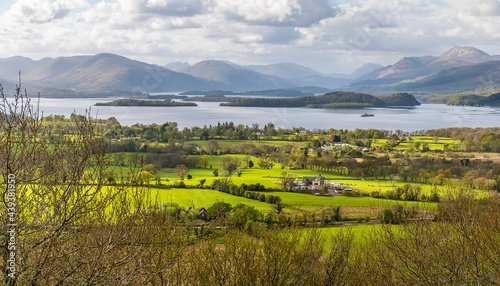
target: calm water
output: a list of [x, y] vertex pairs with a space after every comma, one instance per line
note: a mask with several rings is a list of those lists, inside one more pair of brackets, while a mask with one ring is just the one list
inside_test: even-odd
[[[277, 127], [304, 127], [308, 129], [326, 129], [330, 128], [341, 129], [366, 129], [370, 128], [392, 130], [401, 129], [407, 131], [459, 126], [468, 127], [500, 127], [500, 108], [480, 107], [453, 107], [442, 104], [425, 104], [411, 109], [397, 108], [341, 109], [330, 110], [299, 108], [269, 108], [247, 107], [220, 107], [219, 103], [203, 102], [197, 102], [198, 107], [130, 107], [92, 106], [97, 102], [107, 102], [115, 99], [53, 99], [41, 98], [40, 107], [44, 115], [55, 114], [69, 116], [74, 110], [81, 115], [90, 107], [92, 116], [105, 119], [114, 116], [122, 125], [131, 125], [136, 123], [149, 124], [153, 123], [162, 124], [166, 122], [177, 122], [180, 128], [207, 125], [214, 125], [218, 122], [232, 122], [238, 124], [250, 125], [257, 122], [261, 127], [271, 122]], [[364, 112], [374, 114], [374, 117], [360, 117]]]

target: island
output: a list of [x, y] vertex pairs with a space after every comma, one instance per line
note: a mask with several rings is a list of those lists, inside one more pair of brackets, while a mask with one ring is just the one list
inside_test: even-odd
[[372, 114], [365, 113], [360, 116], [362, 117], [372, 117], [376, 115]]
[[392, 94], [387, 96], [379, 97], [363, 93], [359, 93], [340, 91], [316, 96], [304, 96], [293, 98], [242, 98], [226, 103], [221, 103], [220, 106], [234, 106], [257, 107], [296, 107], [319, 108], [351, 108], [405, 106], [411, 107], [422, 104], [411, 94], [405, 93], [400, 93]]
[[187, 102], [175, 102], [167, 99], [163, 100], [147, 100], [127, 99], [120, 99], [109, 102], [103, 103], [96, 103], [95, 106], [139, 106], [160, 107], [164, 107], [185, 106], [197, 106], [197, 103]]

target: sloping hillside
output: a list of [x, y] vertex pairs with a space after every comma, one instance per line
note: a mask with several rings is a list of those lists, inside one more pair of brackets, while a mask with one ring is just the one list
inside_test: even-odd
[[205, 80], [196, 78], [189, 75], [171, 71], [162, 67], [133, 60], [117, 55], [104, 53], [93, 56], [85, 56], [58, 58], [48, 62], [38, 68], [23, 76], [23, 80], [40, 86], [62, 88], [85, 90], [93, 90], [97, 91], [108, 90], [163, 91], [176, 91], [185, 89], [187, 86], [198, 89], [213, 89], [218, 84]]
[[222, 89], [243, 90], [268, 89], [272, 89], [288, 87], [292, 87], [293, 84], [284, 79], [271, 76], [267, 76], [258, 72], [227, 62], [214, 60], [207, 60], [179, 70], [180, 72], [202, 79], [218, 82], [227, 85]]

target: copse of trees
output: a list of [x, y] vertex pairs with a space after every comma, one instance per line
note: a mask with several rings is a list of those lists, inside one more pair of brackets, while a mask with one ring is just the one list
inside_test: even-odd
[[500, 128], [498, 127], [481, 128], [459, 127], [451, 127], [453, 128], [439, 129], [427, 130], [426, 133], [431, 136], [448, 137], [452, 138], [456, 138], [461, 141], [463, 151], [469, 152], [473, 151], [478, 152], [489, 152], [500, 153]]
[[263, 202], [266, 202], [270, 204], [277, 204], [281, 202], [281, 198], [279, 196], [267, 195], [267, 196], [261, 192], [275, 192], [280, 191], [279, 189], [267, 188], [259, 183], [247, 185], [245, 184], [238, 186], [232, 183], [227, 177], [223, 179], [215, 179], [210, 187], [210, 188], [229, 194]]
[[[318, 142], [344, 142], [354, 144], [363, 144], [365, 139], [380, 139], [387, 138], [391, 132], [387, 130], [363, 129], [350, 130], [336, 129], [316, 129], [312, 131], [305, 130], [304, 128], [286, 128], [276, 127], [272, 122], [260, 127], [258, 123], [251, 126], [226, 122], [215, 125], [179, 129], [177, 123], [173, 122], [167, 122], [161, 125], [157, 124], [143, 125], [145, 124], [135, 124], [131, 126], [124, 126], [120, 125], [116, 118], [109, 118], [108, 120], [95, 120], [101, 124], [100, 128], [105, 137], [111, 139], [118, 139], [139, 137], [142, 139], [161, 142], [169, 142], [169, 140], [190, 140], [194, 139], [205, 140], [221, 139], [240, 140], [254, 140], [260, 138], [272, 139], [277, 136], [281, 140], [294, 142], [299, 141], [310, 141], [314, 140], [314, 135], [324, 135], [323, 139]], [[57, 115], [48, 115], [45, 120], [48, 131], [58, 132], [65, 128], [64, 122], [65, 118]]]

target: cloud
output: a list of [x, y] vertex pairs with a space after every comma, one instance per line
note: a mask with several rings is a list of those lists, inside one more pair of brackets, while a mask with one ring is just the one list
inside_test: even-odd
[[205, 1], [201, 0], [118, 0], [116, 3], [125, 11], [129, 13], [140, 13], [155, 14], [169, 16], [173, 16], [182, 17], [191, 16], [203, 13], [207, 4]]
[[478, 3], [476, 2], [474, 7], [471, 8], [471, 14], [475, 16], [481, 17], [486, 16], [500, 16], [500, 2], [498, 1], [492, 0], [489, 0], [485, 1], [481, 1]]
[[84, 1], [54, 0], [20, 0], [15, 3], [12, 6], [6, 13], [5, 17], [20, 21], [34, 23], [38, 24], [55, 21], [67, 17], [73, 9], [80, 7], [86, 4]]
[[278, 0], [268, 1], [260, 0], [256, 1], [238, 0], [218, 0], [215, 7], [222, 12], [229, 21], [238, 21], [254, 25], [273, 26], [297, 26], [302, 27], [309, 26], [320, 21], [322, 19], [335, 16], [337, 12], [335, 8], [325, 0]]
[[165, 1], [155, 0], [150, 0], [146, 5], [147, 11], [151, 13], [157, 13], [162, 15], [177, 16], [192, 16], [198, 14], [204, 13], [204, 4], [202, 0], [169, 0]]
[[367, 1], [356, 1], [338, 6], [342, 12], [336, 17], [323, 20], [319, 23], [312, 26], [298, 29], [303, 35], [300, 41], [305, 45], [342, 50], [379, 51], [390, 53], [432, 54], [447, 49], [451, 46], [467, 44], [473, 40], [477, 43], [491, 41], [497, 32], [492, 32], [492, 27], [498, 27], [498, 18], [484, 19], [470, 13], [470, 7], [459, 1], [443, 5], [434, 1], [416, 0], [394, 1], [365, 0]]

